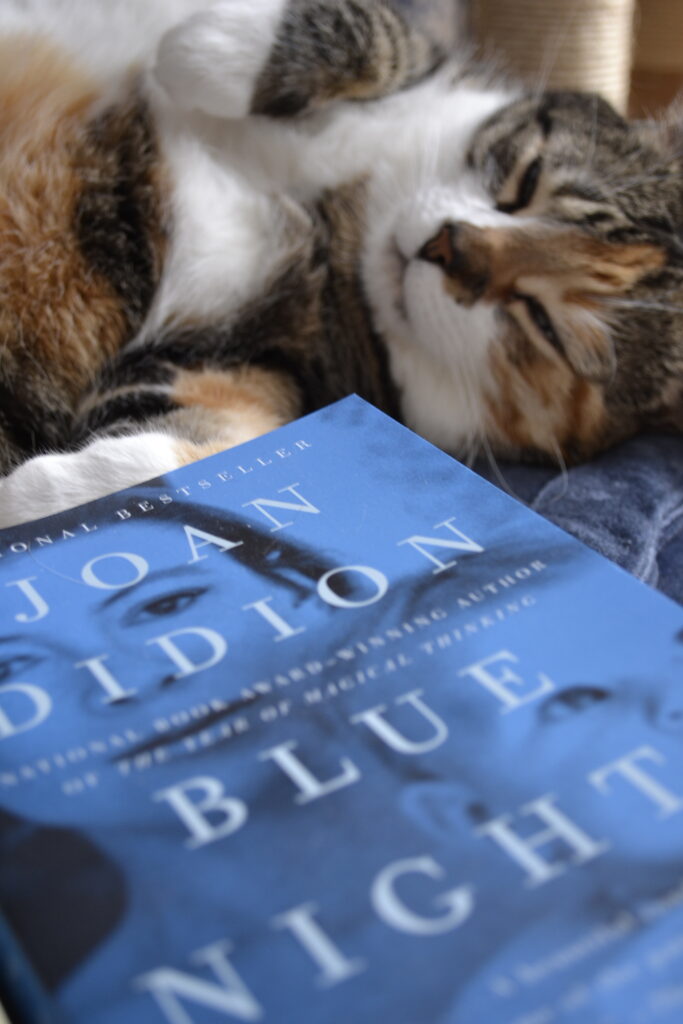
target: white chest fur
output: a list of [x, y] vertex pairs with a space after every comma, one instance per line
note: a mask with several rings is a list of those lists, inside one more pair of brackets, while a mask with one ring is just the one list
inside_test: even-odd
[[[343, 105], [330, 114], [292, 125], [257, 119], [220, 121], [198, 115], [188, 116], [169, 110], [163, 115], [165, 146], [175, 179], [176, 241], [154, 316], [155, 324], [175, 315], [179, 295], [184, 309], [200, 315], [224, 315], [247, 299], [259, 295], [282, 262], [298, 230], [307, 231], [305, 221], [294, 225], [287, 197], [297, 201], [365, 175], [371, 180], [363, 261], [364, 281], [375, 321], [388, 345], [392, 372], [402, 392], [406, 422], [435, 443], [452, 450], [464, 448], [481, 431], [485, 390], [491, 388], [487, 353], [498, 328], [493, 312], [488, 308], [464, 309], [445, 293], [439, 269], [414, 259], [419, 250], [445, 220], [490, 224], [500, 219], [478, 180], [465, 168], [465, 155], [477, 127], [510, 98], [506, 92], [450, 85], [451, 67], [436, 78], [379, 104]], [[399, 251], [405, 264], [396, 265]]]

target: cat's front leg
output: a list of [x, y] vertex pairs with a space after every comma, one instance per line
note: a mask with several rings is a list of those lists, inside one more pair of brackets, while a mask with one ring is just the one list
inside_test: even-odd
[[168, 31], [162, 38], [157, 51], [155, 75], [176, 105], [185, 110], [199, 110], [210, 115], [227, 119], [240, 119], [250, 114], [257, 81], [268, 62], [288, 5], [287, 0], [220, 0], [212, 6], [195, 13]]
[[179, 371], [173, 384], [175, 408], [165, 416], [160, 416], [141, 424], [139, 429], [124, 436], [97, 436], [78, 451], [40, 455], [30, 459], [0, 481], [0, 528], [42, 518], [160, 476], [180, 467], [258, 437], [295, 418], [301, 412], [297, 389], [281, 374], [256, 367], [245, 366], [223, 371]]
[[123, 437], [98, 438], [77, 452], [45, 454], [30, 459], [0, 481], [0, 527], [6, 527], [51, 515], [162, 474], [179, 466], [181, 462], [173, 438], [159, 431]]
[[184, 109], [199, 110], [220, 118], [241, 118], [251, 113], [278, 117], [299, 115], [337, 100], [367, 101], [392, 93], [419, 79], [433, 69], [442, 56], [436, 43], [408, 25], [388, 0], [259, 0], [221, 0], [209, 9], [194, 15], [168, 32], [159, 45], [155, 75], [175, 102]]

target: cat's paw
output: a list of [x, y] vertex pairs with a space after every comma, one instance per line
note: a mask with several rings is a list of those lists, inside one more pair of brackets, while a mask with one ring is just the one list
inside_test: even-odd
[[99, 438], [77, 452], [40, 455], [29, 460], [0, 481], [0, 528], [44, 517], [101, 497], [113, 492], [161, 475], [188, 461], [176, 440], [164, 433], [156, 432], [117, 438]]
[[175, 103], [184, 110], [198, 110], [218, 118], [237, 119], [249, 114], [259, 76], [267, 64], [288, 0], [222, 0], [210, 8], [195, 14], [166, 33], [159, 45], [154, 73], [157, 79]]

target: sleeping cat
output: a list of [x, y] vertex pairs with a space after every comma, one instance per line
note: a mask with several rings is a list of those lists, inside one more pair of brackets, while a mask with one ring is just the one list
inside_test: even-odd
[[464, 60], [445, 56], [384, 0], [4, 0], [0, 13], [0, 468], [0, 526], [46, 515], [244, 441], [355, 390], [442, 447], [470, 459], [479, 452], [576, 462], [644, 427], [683, 428], [683, 244], [683, 170], [678, 137], [672, 128], [626, 122], [598, 97], [568, 93], [531, 94], [486, 78]]

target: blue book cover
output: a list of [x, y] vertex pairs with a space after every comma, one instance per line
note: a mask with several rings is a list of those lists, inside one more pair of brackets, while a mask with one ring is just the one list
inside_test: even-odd
[[275, 1024], [650, 1024], [683, 1020], [683, 610], [614, 567], [359, 399], [351, 398], [269, 435], [147, 484], [0, 535], [0, 890], [3, 985], [29, 1024], [224, 1024], [257, 1021]]

